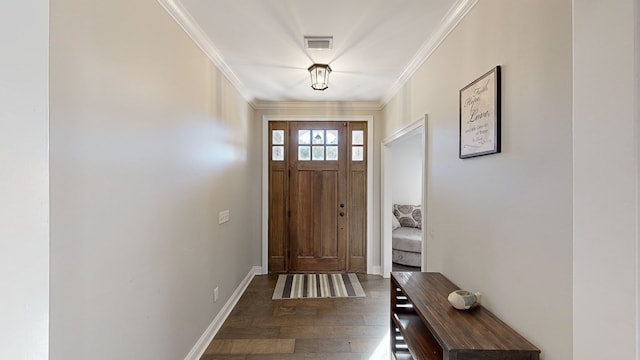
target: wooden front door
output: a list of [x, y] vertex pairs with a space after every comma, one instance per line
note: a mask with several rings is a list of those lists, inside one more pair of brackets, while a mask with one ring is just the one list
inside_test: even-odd
[[352, 271], [366, 272], [366, 147], [365, 142], [366, 122], [269, 122], [269, 138], [269, 270], [273, 272]]
[[336, 271], [345, 270], [346, 244], [346, 157], [346, 147], [343, 140], [347, 124], [340, 122], [296, 122], [290, 124], [290, 170], [289, 202], [290, 216], [289, 225], [290, 271]]

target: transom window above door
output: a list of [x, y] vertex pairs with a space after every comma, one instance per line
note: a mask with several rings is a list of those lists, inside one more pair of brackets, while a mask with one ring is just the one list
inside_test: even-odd
[[338, 130], [313, 130], [306, 129], [302, 130], [298, 130], [298, 161], [338, 161], [338, 147], [339, 143]]

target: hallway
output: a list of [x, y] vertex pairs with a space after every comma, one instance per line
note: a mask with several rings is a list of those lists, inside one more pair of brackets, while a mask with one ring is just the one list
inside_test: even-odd
[[[381, 142], [426, 116], [424, 190], [425, 270], [441, 272], [457, 284], [485, 294], [486, 307], [541, 349], [545, 360], [640, 359], [640, 230], [640, 32], [640, 0], [589, 1], [585, 0], [462, 0], [448, 3], [455, 14], [425, 47], [402, 47], [415, 58], [401, 71], [379, 73], [368, 83], [362, 62], [345, 63], [342, 55], [326, 59], [333, 68], [331, 88], [319, 93], [309, 86], [309, 56], [287, 57], [268, 63], [259, 53], [275, 42], [303, 52], [305, 31], [334, 33], [309, 23], [290, 21], [291, 2], [250, 0], [260, 7], [230, 0], [75, 1], [24, 0], [2, 2], [0, 100], [0, 271], [3, 283], [0, 332], [6, 340], [0, 348], [0, 359], [43, 360], [199, 360], [215, 334], [220, 341], [280, 339], [290, 354], [274, 354], [271, 358], [322, 356], [315, 351], [334, 351], [332, 357], [365, 358], [385, 328], [383, 284], [364, 300], [276, 303], [268, 301], [269, 278], [244, 299], [218, 335], [223, 320], [255, 273], [268, 273], [268, 234], [262, 226], [269, 220], [262, 167], [271, 152], [264, 122], [319, 117], [371, 119], [370, 162], [366, 260], [368, 274], [386, 274], [391, 255], [383, 246], [386, 208], [381, 173], [391, 165], [382, 158]], [[214, 6], [218, 17], [229, 6], [246, 9], [249, 28], [261, 30], [257, 48], [240, 41], [228, 42], [236, 52], [257, 51], [247, 59], [261, 69], [248, 79], [283, 89], [303, 89], [309, 101], [283, 97], [269, 102], [228, 72], [228, 64], [218, 59], [216, 47], [184, 10], [166, 7], [186, 3]], [[460, 90], [498, 64], [503, 70], [500, 85], [501, 153], [460, 160]], [[377, 39], [381, 46], [370, 47], [383, 55], [395, 54], [386, 45], [399, 45], [411, 32], [400, 26], [385, 34], [378, 25], [363, 28], [360, 19], [380, 22], [407, 8], [390, 2], [374, 2], [392, 9], [371, 18], [374, 5], [322, 6], [340, 26]], [[335, 55], [364, 50], [360, 37], [335, 35]], [[382, 78], [395, 82], [383, 96], [368, 98], [367, 92]], [[232, 36], [246, 29], [236, 22], [215, 32]], [[279, 70], [297, 71], [299, 82], [284, 82]], [[264, 28], [263, 18], [282, 13], [275, 28]], [[316, 321], [324, 332], [319, 334], [295, 322]], [[332, 98], [339, 88], [359, 99]], [[357, 86], [340, 88], [340, 78], [352, 78]], [[227, 354], [227, 360], [259, 356]], [[427, 13], [410, 14], [422, 23]], [[371, 63], [383, 64], [379, 56], [370, 56]], [[288, 31], [277, 37], [270, 30]]]
[[359, 278], [367, 296], [363, 298], [342, 298], [275, 300], [271, 299], [277, 279], [277, 275], [261, 275], [255, 277], [200, 360], [298, 359], [349, 360], [388, 359], [389, 340], [387, 336], [389, 328], [389, 280], [379, 276], [358, 274]]

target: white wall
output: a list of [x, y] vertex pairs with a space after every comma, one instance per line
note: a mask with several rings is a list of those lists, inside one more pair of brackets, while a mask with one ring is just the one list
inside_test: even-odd
[[[94, 359], [184, 359], [235, 289], [255, 265], [260, 265], [260, 123], [253, 121], [253, 112], [216, 68], [156, 1], [88, 1], [52, 0], [51, 5], [51, 360]], [[218, 211], [230, 209], [231, 221], [218, 226]], [[220, 299], [213, 303], [213, 288], [219, 287]]]
[[422, 204], [422, 156], [423, 152], [421, 151], [422, 143], [422, 134], [410, 134], [392, 143], [391, 177], [392, 187], [392, 200], [394, 204]]
[[[462, 288], [482, 292], [484, 305], [541, 349], [543, 360], [564, 360], [572, 358], [572, 215], [571, 0], [485, 0], [478, 3], [385, 108], [384, 138], [423, 113], [429, 114], [427, 161], [427, 270], [441, 272]], [[464, 160], [458, 159], [458, 91], [497, 64], [502, 66], [502, 153]]]
[[0, 359], [42, 360], [48, 358], [49, 340], [49, 241], [48, 94], [49, 90], [48, 69], [49, 2], [41, 0], [5, 1], [0, 4], [0, 90], [0, 283], [2, 287], [0, 291]]
[[638, 359], [638, 256], [638, 226], [640, 214], [638, 208], [639, 125], [637, 112], [640, 93], [638, 89], [639, 44], [637, 2], [619, 0], [601, 2], [574, 0], [574, 35], [573, 99], [574, 109], [574, 259], [573, 268], [574, 288], [573, 301], [574, 359]]

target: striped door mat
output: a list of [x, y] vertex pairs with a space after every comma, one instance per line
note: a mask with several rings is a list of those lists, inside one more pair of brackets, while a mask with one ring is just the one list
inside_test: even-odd
[[337, 273], [335, 274], [291, 274], [279, 275], [272, 299], [290, 299], [313, 298], [344, 297], [364, 297], [366, 296], [355, 273]]

